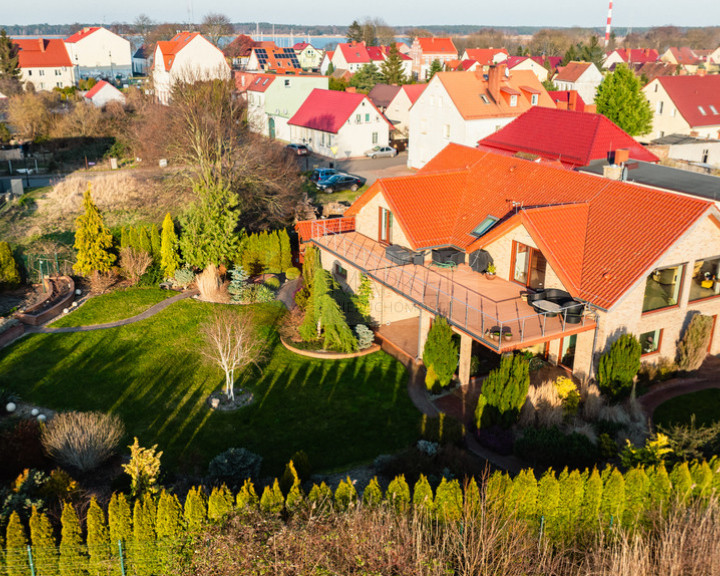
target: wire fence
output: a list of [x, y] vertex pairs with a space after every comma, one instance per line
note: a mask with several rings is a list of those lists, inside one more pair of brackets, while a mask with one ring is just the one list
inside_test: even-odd
[[20, 257], [26, 278], [30, 283], [37, 283], [41, 282], [43, 278], [50, 276], [65, 275], [72, 275], [74, 261], [70, 259], [66, 255], [55, 253], [51, 254], [24, 254]]

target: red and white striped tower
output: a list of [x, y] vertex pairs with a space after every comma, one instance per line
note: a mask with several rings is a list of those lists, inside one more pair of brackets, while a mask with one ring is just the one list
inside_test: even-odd
[[612, 14], [613, 0], [609, 0], [609, 8], [608, 12], [606, 28], [605, 37], [605, 46], [607, 47], [609, 43], [610, 38], [611, 28]]

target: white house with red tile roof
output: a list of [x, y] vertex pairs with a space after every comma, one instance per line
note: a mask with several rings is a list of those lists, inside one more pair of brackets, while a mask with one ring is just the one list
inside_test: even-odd
[[[675, 359], [677, 345], [693, 315], [700, 313], [716, 318], [720, 313], [720, 292], [714, 279], [720, 272], [720, 212], [712, 202], [548, 166], [525, 160], [451, 144], [415, 175], [379, 179], [351, 205], [342, 220], [300, 222], [297, 227], [302, 241], [319, 247], [322, 263], [350, 293], [356, 291], [364, 275], [372, 281], [372, 317], [382, 333], [410, 356], [420, 358], [432, 319], [443, 315], [460, 338], [459, 382], [468, 383], [473, 341], [497, 353], [526, 349], [570, 370], [580, 379], [593, 378], [600, 355], [622, 334], [633, 333], [641, 342], [643, 362]], [[720, 354], [720, 331], [714, 330], [708, 351]], [[416, 334], [417, 338], [393, 341], [393, 324], [403, 335]], [[489, 279], [482, 273], [494, 262], [496, 277]], [[432, 262], [454, 263], [452, 270], [432, 266]]]
[[296, 53], [298, 61], [302, 69], [308, 71], [319, 71], [324, 55], [324, 51], [316, 48], [307, 42], [303, 42], [299, 43], [296, 43], [293, 47]]
[[86, 27], [65, 39], [66, 46], [75, 70], [77, 79], [90, 77], [123, 78], [128, 78], [132, 76], [132, 55], [130, 42], [124, 38], [103, 27]]
[[389, 133], [392, 126], [365, 94], [319, 89], [314, 89], [289, 121], [291, 142], [309, 145], [314, 152], [331, 158], [347, 158], [363, 156], [364, 152], [376, 146], [387, 146], [389, 142]]
[[360, 70], [363, 66], [373, 61], [364, 42], [354, 43], [339, 43], [333, 53], [332, 60], [333, 66], [335, 70], [347, 70], [354, 73]]
[[704, 66], [710, 53], [705, 51], [696, 51], [688, 47], [669, 47], [660, 57], [661, 61], [680, 67], [690, 74], [694, 74], [702, 63]]
[[426, 80], [433, 61], [437, 60], [443, 64], [452, 60], [458, 60], [458, 52], [451, 38], [421, 38], [419, 37], [414, 39], [410, 49], [409, 55], [412, 59], [412, 68], [413, 76], [417, 79]]
[[36, 91], [51, 90], [55, 88], [64, 88], [73, 86], [75, 82], [74, 70], [64, 42], [60, 39], [50, 39], [37, 38], [33, 39], [16, 39], [12, 42], [18, 46], [18, 66], [20, 70], [20, 80], [23, 84], [28, 83], [32, 84]]
[[643, 92], [649, 101], [654, 112], [652, 132], [637, 138], [641, 141], [645, 142], [674, 134], [679, 134], [702, 138], [720, 139], [720, 75], [710, 75], [702, 76], [688, 75], [686, 76], [660, 76], [644, 87]]
[[84, 94], [84, 98], [95, 106], [100, 108], [111, 102], [118, 102], [124, 105], [125, 103], [125, 97], [121, 91], [111, 84], [104, 80], [101, 80], [90, 90]]
[[536, 60], [528, 56], [509, 56], [505, 61], [509, 70], [513, 71], [516, 70], [530, 70], [535, 74], [540, 82], [544, 82], [548, 79], [549, 73], [548, 69]]
[[216, 79], [229, 79], [231, 75], [231, 70], [223, 54], [219, 49], [197, 32], [180, 32], [169, 41], [158, 41], [155, 52], [153, 70], [153, 76], [155, 95], [159, 103], [168, 104], [170, 99], [173, 85], [179, 80], [190, 81]]
[[556, 106], [532, 71], [517, 71], [508, 73], [504, 62], [490, 68], [487, 75], [483, 74], [481, 68], [474, 72], [443, 72], [435, 75], [410, 110], [408, 157], [408, 167], [421, 168], [447, 145], [452, 142], [474, 147], [478, 141], [496, 131], [533, 106]]
[[636, 64], [641, 64], [649, 62], [657, 62], [660, 58], [658, 51], [654, 49], [643, 48], [633, 49], [628, 49], [620, 48], [606, 54], [603, 64], [603, 69], [610, 69], [616, 64], [625, 63], [629, 65]]
[[597, 89], [603, 79], [603, 75], [593, 63], [589, 62], [580, 62], [572, 61], [565, 66], [560, 68], [553, 80], [559, 91], [568, 91], [573, 90], [577, 91], [584, 101], [589, 104], [594, 103]]
[[384, 113], [386, 117], [393, 125], [397, 133], [396, 137], [407, 138], [409, 135], [410, 110], [428, 85], [426, 84], [407, 84], [400, 87], [397, 93], [388, 105]]
[[332, 61], [334, 55], [334, 51], [329, 50], [324, 53], [320, 66], [320, 74], [327, 75], [329, 67]]
[[272, 74], [245, 72], [239, 72], [234, 75], [236, 90], [247, 102], [247, 110], [248, 120], [251, 130], [274, 139], [290, 141], [290, 130], [288, 121], [298, 110], [313, 90], [317, 88], [328, 89], [328, 77], [319, 75], [283, 76]]

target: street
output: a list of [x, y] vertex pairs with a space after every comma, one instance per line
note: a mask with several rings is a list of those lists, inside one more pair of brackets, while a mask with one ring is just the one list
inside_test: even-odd
[[415, 172], [407, 167], [407, 152], [403, 152], [392, 158], [379, 158], [375, 159], [363, 158], [340, 160], [334, 160], [321, 156], [313, 155], [297, 159], [302, 170], [310, 170], [321, 167], [328, 167], [332, 164], [338, 170], [366, 178], [368, 186], [373, 184], [378, 178], [385, 178], [412, 174]]

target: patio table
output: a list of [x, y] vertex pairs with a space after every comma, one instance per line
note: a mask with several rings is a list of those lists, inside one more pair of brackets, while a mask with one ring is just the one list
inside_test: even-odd
[[542, 299], [532, 302], [533, 307], [538, 311], [547, 313], [550, 315], [556, 315], [563, 309], [559, 304], [546, 300]]

